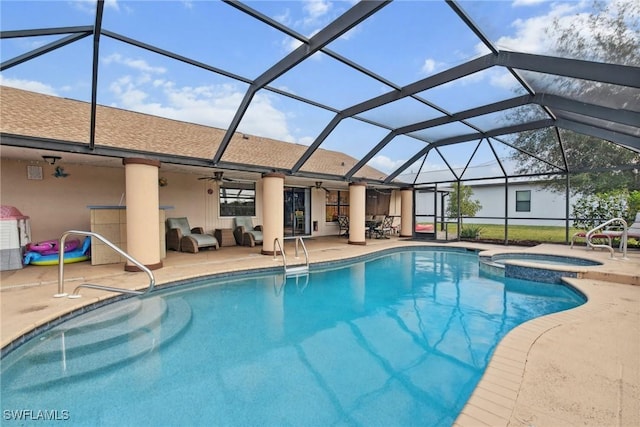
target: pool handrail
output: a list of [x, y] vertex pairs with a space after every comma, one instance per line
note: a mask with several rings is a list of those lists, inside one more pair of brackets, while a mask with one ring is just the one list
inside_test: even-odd
[[302, 247], [303, 251], [305, 255], [305, 263], [308, 271], [309, 263], [309, 258], [307, 249], [302, 237], [298, 236], [296, 239], [295, 248], [295, 259], [299, 258], [299, 243]]
[[59, 247], [64, 248], [66, 238], [70, 235], [81, 235], [95, 238], [101, 241], [106, 245], [125, 258], [149, 276], [149, 285], [146, 290], [142, 291], [91, 284], [88, 283], [77, 286], [71, 296], [64, 292], [64, 250], [59, 251], [58, 286], [58, 293], [53, 296], [57, 298], [68, 296], [68, 298], [79, 298], [78, 290], [83, 287], [88, 288], [136, 295], [140, 296], [145, 295], [152, 291], [155, 286], [155, 278], [151, 270], [135, 259], [111, 242], [99, 234], [94, 232], [74, 230], [70, 230], [63, 233], [60, 239]]
[[286, 255], [283, 247], [278, 237], [274, 238], [274, 261], [277, 259], [278, 251], [276, 250], [278, 246], [283, 259], [283, 263], [285, 275], [285, 277], [292, 275], [303, 274], [308, 274], [309, 270], [309, 259], [308, 252], [301, 236], [296, 237], [295, 254], [295, 259], [299, 258], [299, 244], [301, 244], [305, 255], [305, 265], [300, 266], [296, 266], [289, 268], [287, 264]]
[[613, 218], [588, 231], [585, 235], [587, 247], [596, 248], [604, 248], [609, 250], [611, 259], [614, 259], [614, 250], [611, 245], [601, 244], [595, 244], [591, 243], [591, 236], [603, 228], [613, 223], [621, 223], [623, 227], [623, 232], [607, 232], [606, 230], [601, 234], [606, 234], [612, 237], [620, 237], [621, 239], [620, 248], [623, 254], [622, 259], [627, 259], [627, 232], [628, 226], [626, 221], [622, 218]]

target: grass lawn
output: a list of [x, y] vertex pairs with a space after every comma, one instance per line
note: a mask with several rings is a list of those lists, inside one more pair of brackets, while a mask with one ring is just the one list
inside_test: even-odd
[[[556, 226], [537, 226], [515, 225], [510, 225], [508, 228], [508, 236], [510, 241], [533, 241], [551, 243], [566, 243], [565, 232], [565, 228]], [[466, 223], [461, 227], [480, 227], [480, 239], [495, 239], [504, 240], [505, 236], [504, 224], [476, 224]], [[457, 224], [449, 224], [448, 229], [450, 233], [457, 233]], [[572, 235], [579, 230], [574, 228], [569, 228], [569, 242]]]
[[[568, 242], [565, 238], [565, 228], [556, 226], [541, 226], [509, 225], [508, 230], [509, 242], [526, 241], [544, 243], [561, 243], [570, 242], [574, 233], [585, 230], [569, 227]], [[480, 231], [480, 239], [495, 239], [504, 241], [505, 234], [504, 225], [500, 224], [474, 224], [465, 222], [462, 227], [479, 227]], [[630, 238], [628, 244], [628, 248], [640, 248], [640, 241]], [[449, 234], [457, 233], [457, 224], [449, 222], [448, 227]], [[619, 239], [614, 239], [613, 246], [616, 247], [619, 245]], [[578, 244], [584, 244], [584, 239], [580, 239], [575, 242]]]

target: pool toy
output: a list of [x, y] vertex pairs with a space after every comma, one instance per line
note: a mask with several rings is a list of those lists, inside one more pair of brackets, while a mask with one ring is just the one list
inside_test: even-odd
[[[27, 251], [24, 257], [24, 263], [25, 265], [29, 264], [41, 266], [52, 265], [57, 265], [59, 262], [59, 253], [44, 255], [42, 253], [34, 251]], [[91, 239], [87, 237], [84, 241], [81, 248], [69, 251], [65, 251], [63, 260], [64, 264], [73, 263], [89, 260], [90, 258], [90, 247]], [[65, 242], [65, 248], [68, 246]]]
[[416, 224], [415, 229], [416, 232], [433, 232], [433, 224]]
[[[27, 244], [26, 249], [27, 251], [31, 251], [39, 253], [42, 255], [49, 255], [58, 254], [59, 250], [59, 240], [48, 240], [33, 244], [31, 243]], [[72, 239], [65, 242], [64, 252], [69, 252], [77, 249], [80, 245], [80, 239]]]

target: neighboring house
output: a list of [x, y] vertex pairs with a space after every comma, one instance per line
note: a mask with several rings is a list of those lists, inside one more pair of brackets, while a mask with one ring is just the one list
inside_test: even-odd
[[[89, 230], [90, 222], [89, 205], [122, 205], [125, 198], [125, 170], [122, 164], [122, 157], [139, 157], [151, 152], [164, 156], [159, 172], [159, 204], [171, 207], [165, 215], [188, 217], [192, 226], [202, 226], [208, 232], [218, 228], [232, 228], [234, 215], [251, 215], [258, 224], [263, 219], [261, 173], [265, 166], [276, 169], [290, 169], [309, 147], [240, 133], [234, 134], [221, 160], [220, 175], [206, 165], [214, 156], [225, 134], [224, 130], [98, 105], [96, 116], [96, 152], [86, 155], [89, 140], [90, 104], [2, 86], [0, 92], [2, 145], [1, 158], [1, 175], [2, 204], [14, 206], [31, 219], [32, 241], [58, 238], [64, 231], [72, 229]], [[310, 177], [285, 177], [284, 212], [285, 236], [306, 235], [322, 236], [338, 233], [337, 214], [348, 214], [348, 182], [322, 179], [325, 174], [342, 175], [357, 163], [356, 159], [339, 152], [318, 149], [301, 168]], [[387, 188], [383, 206], [367, 201], [367, 207], [380, 210], [371, 214], [399, 214], [399, 192]], [[356, 178], [380, 179], [385, 174], [366, 165], [356, 174]], [[47, 151], [51, 141], [65, 146], [65, 151]], [[59, 156], [53, 165], [42, 158], [47, 155]], [[372, 190], [371, 200], [375, 200], [378, 193]]]
[[[527, 181], [510, 181], [508, 187], [506, 196], [504, 182], [492, 183], [477, 181], [466, 182], [464, 185], [472, 188], [473, 192], [471, 199], [479, 201], [482, 207], [473, 218], [464, 218], [464, 224], [504, 224], [504, 217], [508, 216], [510, 225], [537, 225], [562, 226], [566, 224], [564, 218], [571, 215], [571, 207], [577, 199], [576, 195], [569, 199], [569, 211], [567, 216], [567, 207], [565, 194], [545, 188], [543, 180], [531, 179]], [[433, 222], [434, 207], [437, 202], [437, 209], [438, 221], [441, 221], [442, 211], [446, 217], [446, 209], [448, 205], [448, 194], [453, 184], [438, 185], [438, 197], [435, 203], [433, 190], [416, 190], [416, 211], [417, 221]]]

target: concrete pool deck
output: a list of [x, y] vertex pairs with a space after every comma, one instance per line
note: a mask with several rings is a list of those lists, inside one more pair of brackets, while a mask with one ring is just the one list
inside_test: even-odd
[[[498, 346], [484, 376], [456, 422], [460, 426], [557, 426], [561, 425], [640, 426], [640, 285], [640, 251], [629, 251], [628, 260], [610, 259], [608, 252], [561, 245], [540, 245], [532, 248], [510, 247], [462, 242], [441, 243], [418, 242], [395, 238], [384, 240], [368, 239], [365, 246], [347, 244], [344, 238], [324, 237], [305, 240], [312, 262], [334, 261], [366, 254], [388, 248], [407, 246], [468, 247], [491, 252], [529, 252], [584, 257], [604, 262], [600, 267], [576, 267], [580, 278], [566, 280], [589, 297], [587, 304], [575, 309], [542, 317], [523, 324], [509, 333]], [[28, 266], [21, 270], [3, 271], [0, 276], [0, 335], [3, 347], [32, 330], [71, 311], [114, 295], [108, 292], [82, 289], [82, 299], [52, 298], [57, 291], [57, 266], [42, 267]], [[281, 261], [260, 254], [260, 247], [224, 247], [217, 251], [203, 251], [197, 254], [169, 252], [163, 268], [154, 272], [158, 284], [223, 272], [280, 266]], [[65, 265], [65, 290], [70, 293], [78, 284], [87, 282], [110, 286], [145, 287], [149, 281], [143, 273], [125, 273], [121, 264], [93, 266], [86, 262]], [[286, 242], [285, 249], [291, 263], [293, 256], [293, 242]]]

